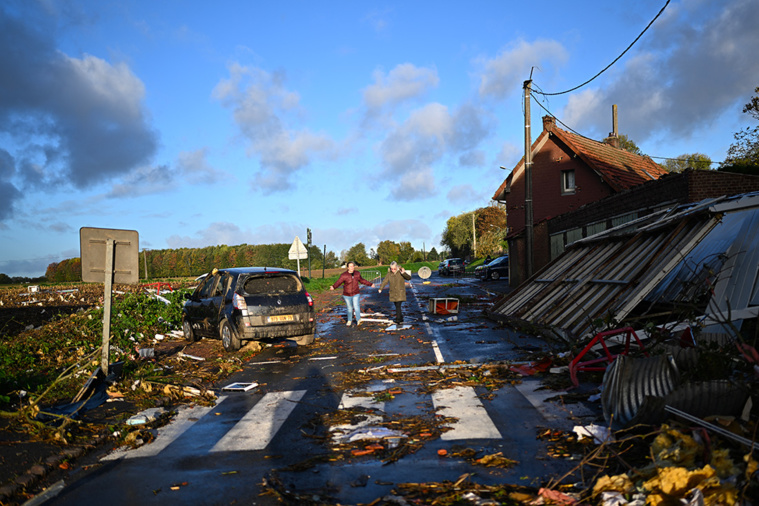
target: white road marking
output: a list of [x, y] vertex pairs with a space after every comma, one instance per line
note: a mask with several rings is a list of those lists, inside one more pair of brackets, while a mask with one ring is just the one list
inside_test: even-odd
[[420, 302], [413, 285], [410, 285], [418, 306], [423, 315], [424, 326], [427, 334], [432, 341], [433, 351], [435, 355], [437, 363], [445, 363], [444, 357], [440, 349], [437, 339], [439, 337], [437, 334], [437, 330], [431, 327], [427, 317], [425, 314], [426, 308], [423, 308]]
[[176, 418], [170, 423], [157, 429], [158, 435], [152, 443], [145, 445], [133, 450], [119, 449], [105, 456], [100, 460], [113, 460], [144, 457], [151, 457], [156, 455], [168, 446], [190, 428], [201, 418], [211, 411], [216, 409], [228, 396], [219, 397], [215, 406], [211, 407], [202, 407], [196, 406], [191, 408], [185, 407], [179, 409]]
[[263, 450], [269, 444], [295, 407], [297, 402], [305, 395], [306, 389], [296, 391], [274, 392], [268, 393], [249, 411], [243, 417], [211, 450], [210, 452]]
[[451, 389], [438, 390], [432, 393], [432, 399], [438, 414], [448, 417], [453, 417], [459, 420], [452, 425], [452, 430], [446, 432], [441, 435], [441, 440], [486, 439], [502, 439], [501, 435], [488, 415], [472, 387], [456, 387]]
[[440, 350], [437, 340], [433, 340], [432, 343], [433, 350], [435, 354], [436, 360], [439, 363], [444, 363], [445, 361], [441, 351]]

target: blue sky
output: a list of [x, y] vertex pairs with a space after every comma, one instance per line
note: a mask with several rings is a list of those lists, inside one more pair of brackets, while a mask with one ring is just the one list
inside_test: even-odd
[[[547, 93], [562, 92], [583, 83], [615, 59], [659, 12], [667, 0], [554, 2], [334, 2], [15, 0], [0, 3], [0, 273], [38, 277], [51, 262], [79, 256], [79, 230], [82, 226], [138, 230], [141, 249], [291, 242], [311, 228], [315, 244], [338, 253], [361, 241], [371, 249], [381, 240], [410, 241], [417, 249], [437, 247], [448, 217], [487, 205], [499, 184], [523, 154], [522, 84], [533, 68], [534, 87]], [[611, 105], [619, 108], [619, 129], [651, 156], [672, 157], [697, 151], [722, 161], [736, 131], [752, 124], [741, 110], [759, 84], [759, 2], [752, 0], [672, 0], [656, 22], [626, 55], [598, 78], [572, 93], [538, 97], [543, 105], [574, 130], [599, 141], [611, 131]], [[543, 109], [532, 103], [533, 137], [540, 132]]]

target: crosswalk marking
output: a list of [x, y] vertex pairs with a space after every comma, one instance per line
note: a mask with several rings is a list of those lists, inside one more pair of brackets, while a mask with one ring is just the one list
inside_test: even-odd
[[295, 391], [275, 392], [268, 393], [249, 411], [243, 417], [233, 428], [222, 437], [211, 450], [210, 452], [262, 450], [271, 442], [279, 429], [304, 395], [307, 390], [299, 390]]
[[466, 439], [500, 439], [502, 436], [488, 415], [472, 387], [456, 387], [451, 389], [438, 390], [432, 393], [432, 399], [438, 413], [444, 416], [458, 418], [457, 422], [452, 425], [452, 430], [446, 432], [441, 435], [441, 439], [448, 441]]
[[105, 456], [102, 460], [113, 460], [155, 456], [168, 446], [190, 428], [201, 418], [214, 409], [226, 399], [226, 396], [220, 396], [214, 407], [204, 407], [198, 406], [191, 408], [186, 407], [179, 410], [175, 419], [170, 423], [157, 429], [158, 434], [153, 442], [132, 450], [121, 448]]
[[[215, 443], [209, 452], [223, 452], [263, 450], [270, 444], [297, 404], [307, 394], [306, 390], [267, 393]], [[440, 390], [431, 393], [432, 400], [438, 414], [459, 419], [442, 435], [440, 439], [448, 441], [466, 439], [498, 439], [502, 437], [471, 387], [458, 387], [450, 389]], [[119, 449], [105, 456], [102, 460], [111, 460], [153, 457], [165, 450], [204, 417], [219, 408], [219, 405], [231, 396], [221, 396], [214, 407], [179, 408], [176, 418], [169, 424], [157, 429], [158, 434], [153, 442], [135, 449]], [[330, 428], [333, 439], [337, 441], [356, 433], [382, 424], [384, 416], [368, 413], [355, 423], [338, 425]], [[352, 395], [350, 391], [342, 395], [338, 410], [362, 407], [384, 413], [387, 407], [385, 402], [375, 402], [373, 397]], [[194, 450], [209, 451], [204, 444]]]

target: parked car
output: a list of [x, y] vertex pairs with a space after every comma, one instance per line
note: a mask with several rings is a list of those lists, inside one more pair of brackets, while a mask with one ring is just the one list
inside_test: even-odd
[[504, 255], [499, 257], [498, 257], [487, 264], [483, 264], [475, 269], [475, 276], [480, 279], [485, 280], [491, 279], [494, 280], [509, 276], [509, 262], [508, 255]]
[[215, 269], [204, 278], [192, 293], [188, 295], [183, 308], [183, 332], [186, 339], [194, 342], [202, 337], [220, 338], [225, 351], [237, 351], [241, 346], [243, 341], [279, 337], [294, 339], [300, 345], [310, 344], [314, 341], [315, 323], [313, 301], [296, 272], [291, 270], [265, 267], [244, 267], [246, 268]]
[[464, 263], [462, 259], [458, 258], [451, 258], [445, 260], [439, 263], [438, 270], [439, 275], [444, 276], [448, 276], [458, 274], [462, 274], [464, 270]]

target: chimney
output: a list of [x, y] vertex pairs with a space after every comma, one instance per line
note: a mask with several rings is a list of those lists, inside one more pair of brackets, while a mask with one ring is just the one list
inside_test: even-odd
[[543, 122], [543, 130], [547, 132], [551, 132], [555, 126], [555, 119], [553, 116], [547, 115], [542, 118]]
[[617, 105], [613, 103], [612, 110], [612, 122], [613, 130], [606, 139], [603, 140], [603, 142], [611, 146], [619, 149], [620, 147], [619, 139], [618, 134], [618, 126]]

